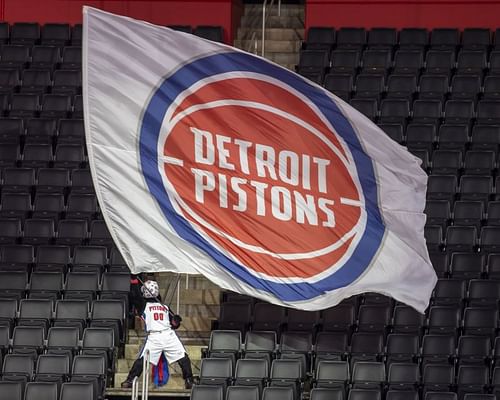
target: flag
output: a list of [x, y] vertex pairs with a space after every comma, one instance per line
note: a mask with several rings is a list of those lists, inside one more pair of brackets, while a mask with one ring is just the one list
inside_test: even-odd
[[169, 371], [168, 362], [163, 352], [162, 352], [158, 361], [158, 365], [151, 365], [151, 374], [153, 378], [153, 382], [157, 388], [158, 387], [164, 386], [168, 383], [169, 377]]
[[282, 305], [307, 310], [320, 310], [334, 305], [348, 297], [365, 292], [383, 293], [424, 312], [436, 280], [424, 240], [426, 177], [418, 159], [385, 135], [375, 124], [323, 88], [290, 71], [257, 56], [181, 32], [85, 7], [83, 37], [83, 89], [86, 139], [90, 167], [102, 213], [116, 245], [133, 273], [159, 271], [204, 275], [221, 287]]

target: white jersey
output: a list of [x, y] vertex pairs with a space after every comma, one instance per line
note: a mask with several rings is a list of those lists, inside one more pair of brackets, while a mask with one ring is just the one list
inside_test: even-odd
[[142, 317], [145, 322], [145, 330], [148, 332], [162, 331], [171, 329], [171, 326], [169, 316], [168, 307], [160, 303], [156, 302], [146, 303], [144, 311]]
[[168, 307], [158, 302], [146, 303], [142, 317], [145, 322], [145, 330], [149, 333], [140, 354], [141, 358], [148, 350], [150, 355], [150, 362], [156, 366], [162, 352], [164, 354], [169, 364], [177, 361], [185, 356], [186, 351], [174, 330], [171, 328], [169, 316]]

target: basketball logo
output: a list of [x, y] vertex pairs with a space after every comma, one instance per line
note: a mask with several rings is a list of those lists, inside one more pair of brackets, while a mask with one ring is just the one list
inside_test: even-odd
[[152, 95], [142, 120], [140, 142], [141, 167], [148, 186], [170, 225], [178, 235], [209, 255], [223, 269], [251, 287], [271, 293], [284, 301], [304, 301], [350, 284], [368, 268], [380, 245], [385, 229], [380, 216], [375, 172], [353, 128], [331, 96], [295, 74], [244, 53], [229, 52], [203, 57], [182, 66], [162, 82]]

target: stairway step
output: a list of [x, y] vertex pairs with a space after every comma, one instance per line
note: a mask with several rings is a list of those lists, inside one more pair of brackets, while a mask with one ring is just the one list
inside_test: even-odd
[[284, 64], [289, 65], [298, 64], [299, 58], [299, 54], [297, 53], [267, 53], [266, 51], [265, 57], [271, 61], [272, 61], [279, 64]]
[[[304, 20], [296, 16], [268, 16], [266, 19], [266, 28], [304, 28]], [[261, 28], [262, 24], [262, 15], [246, 15], [242, 17], [240, 26], [243, 28]]]
[[[116, 371], [114, 372], [121, 373], [128, 373], [133, 364], [136, 359], [123, 359], [125, 358], [117, 360]], [[194, 359], [190, 356], [193, 372], [196, 376], [199, 374], [201, 359]], [[177, 362], [169, 366], [169, 371], [170, 375], [183, 375]]]
[[[288, 5], [281, 4], [280, 15], [283, 16], [298, 16], [303, 18], [305, 13], [305, 9], [303, 5], [296, 5], [286, 4]], [[262, 16], [262, 4], [246, 4], [244, 10], [244, 15], [246, 16], [253, 15], [257, 15]], [[277, 4], [271, 8], [270, 15], [278, 15], [278, 9]]]
[[295, 68], [296, 64], [295, 63], [293, 64], [288, 64], [280, 63], [281, 66], [285, 68], [295, 72]]
[[[302, 28], [295, 29], [291, 28], [267, 28], [265, 35], [266, 40], [289, 41], [303, 40], [304, 36], [304, 29]], [[262, 35], [261, 33], [261, 29], [238, 28], [237, 39], [242, 40], [248, 40], [252, 38], [252, 35], [255, 31], [255, 37], [260, 40]]]
[[220, 306], [215, 304], [211, 305], [201, 304], [184, 304], [181, 302], [179, 309], [175, 312], [183, 317], [183, 322], [185, 317], [201, 317], [213, 319], [218, 319]]
[[180, 291], [180, 303], [186, 305], [220, 305], [220, 297], [221, 289], [204, 289], [194, 290], [191, 288], [186, 289], [185, 286], [181, 286]]
[[[125, 344], [125, 360], [132, 360], [132, 362], [136, 359], [142, 344]], [[185, 344], [186, 350], [192, 360], [201, 360], [201, 349], [206, 347], [205, 345], [201, 345]]]
[[[285, 53], [283, 52], [295, 53], [300, 51], [301, 45], [301, 40], [290, 41], [270, 40], [266, 40], [265, 47], [266, 52], [272, 53], [273, 52], [278, 52]], [[246, 40], [235, 40], [234, 45], [236, 47], [242, 49], [246, 51], [254, 52], [255, 48], [254, 41]], [[262, 44], [261, 40], [257, 40], [257, 54], [260, 55]]]
[[[150, 394], [157, 392], [180, 391], [190, 393], [184, 389], [184, 381], [182, 376], [172, 375], [174, 376], [170, 376], [168, 383], [162, 387], [155, 387], [151, 379], [149, 387]], [[120, 384], [127, 378], [127, 373], [123, 372], [117, 372], [114, 376], [114, 387], [121, 389]], [[142, 380], [140, 380], [139, 388], [143, 387], [142, 386]], [[126, 393], [130, 393], [130, 390], [127, 390]], [[139, 389], [139, 394], [141, 391]]]

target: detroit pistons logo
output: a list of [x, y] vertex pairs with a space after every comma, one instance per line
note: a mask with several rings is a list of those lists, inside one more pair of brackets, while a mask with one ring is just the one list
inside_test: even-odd
[[141, 159], [144, 176], [168, 221], [178, 234], [209, 255], [223, 268], [251, 287], [269, 292], [284, 300], [308, 300], [351, 283], [368, 267], [380, 243], [384, 230], [377, 207], [377, 193], [373, 170], [351, 126], [330, 96], [291, 73], [254, 57], [240, 53], [224, 53], [202, 58], [184, 66], [167, 78], [154, 94], [144, 115], [141, 131]]

